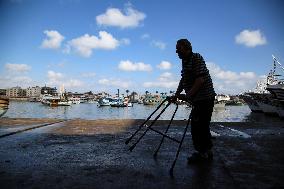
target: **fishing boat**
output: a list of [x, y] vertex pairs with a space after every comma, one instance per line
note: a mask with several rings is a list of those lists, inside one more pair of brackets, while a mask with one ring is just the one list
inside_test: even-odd
[[99, 99], [98, 102], [98, 106], [110, 106], [112, 101], [112, 98], [108, 97], [103, 97]]
[[72, 101], [70, 100], [65, 99], [67, 98], [61, 98], [58, 96], [54, 96], [46, 94], [42, 96], [40, 101], [41, 101], [42, 104], [54, 107], [57, 106], [70, 106], [72, 103]]
[[0, 117], [1, 117], [7, 112], [9, 104], [9, 99], [5, 98], [0, 98]]
[[49, 94], [45, 94], [41, 96], [40, 101], [43, 105], [50, 105], [51, 103], [52, 101], [54, 105], [55, 103], [55, 102], [59, 100], [60, 98], [57, 96], [53, 96]]
[[80, 104], [81, 102], [80, 98], [78, 97], [72, 97], [68, 99], [73, 103], [71, 104]]
[[241, 106], [244, 104], [240, 101], [236, 100], [231, 100], [227, 102], [226, 101], [225, 106]]
[[128, 98], [124, 98], [121, 97], [113, 99], [110, 105], [112, 107], [132, 107], [133, 105], [134, 104], [130, 103]]
[[165, 95], [160, 96], [158, 95], [146, 95], [144, 99], [143, 100], [143, 104], [146, 105], [156, 105], [161, 103], [166, 97]]

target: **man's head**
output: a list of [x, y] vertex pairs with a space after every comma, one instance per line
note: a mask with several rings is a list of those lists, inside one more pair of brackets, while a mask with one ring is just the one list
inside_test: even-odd
[[182, 59], [183, 59], [189, 56], [192, 52], [192, 47], [190, 42], [186, 39], [180, 39], [177, 41], [176, 48], [176, 52], [181, 60]]

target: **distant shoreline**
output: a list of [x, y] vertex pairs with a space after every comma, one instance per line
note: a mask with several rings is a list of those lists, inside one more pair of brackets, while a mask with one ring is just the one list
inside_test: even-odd
[[29, 97], [12, 97], [8, 98], [10, 101], [28, 101], [29, 99]]

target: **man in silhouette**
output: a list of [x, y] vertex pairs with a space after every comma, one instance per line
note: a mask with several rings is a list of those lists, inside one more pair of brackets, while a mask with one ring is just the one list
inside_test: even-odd
[[[209, 127], [213, 110], [215, 96], [216, 94], [214, 90], [212, 80], [203, 58], [200, 54], [192, 52], [192, 47], [190, 42], [186, 39], [181, 39], [177, 41], [176, 48], [176, 52], [182, 61], [181, 79], [177, 88], [173, 101], [174, 101], [178, 98], [192, 103], [193, 107], [192, 109], [191, 130], [193, 144], [196, 152], [191, 155], [188, 159], [188, 164], [210, 161], [213, 159], [213, 154], [211, 150], [212, 146], [211, 135]], [[184, 90], [186, 94], [180, 94]]]

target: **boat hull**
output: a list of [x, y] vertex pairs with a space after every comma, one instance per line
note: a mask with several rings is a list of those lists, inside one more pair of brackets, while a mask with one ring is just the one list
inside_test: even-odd
[[4, 115], [7, 111], [9, 106], [9, 99], [0, 99], [0, 117]]

